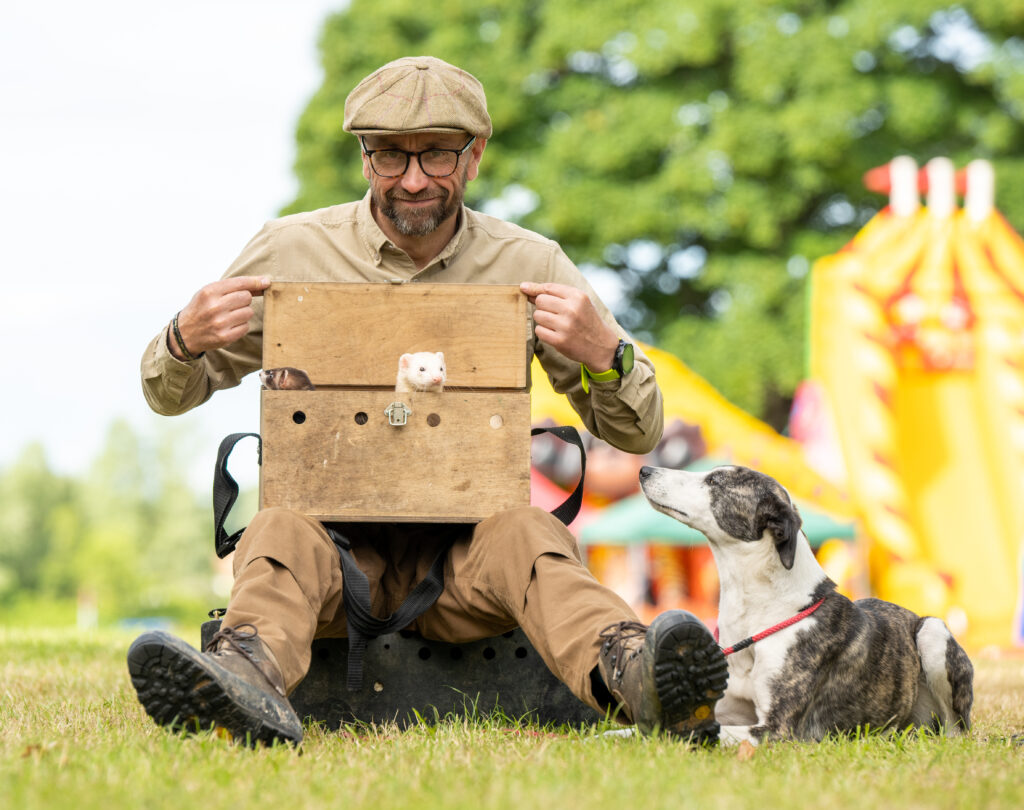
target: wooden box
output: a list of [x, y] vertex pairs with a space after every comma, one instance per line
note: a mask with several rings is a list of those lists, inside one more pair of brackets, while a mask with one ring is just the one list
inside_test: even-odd
[[[501, 510], [530, 503], [530, 404], [527, 386], [527, 343], [529, 332], [526, 298], [512, 285], [275, 283], [265, 293], [263, 352], [265, 368], [292, 366], [308, 372], [316, 391], [261, 391], [262, 464], [260, 478], [261, 507], [284, 506], [325, 521], [477, 522]], [[400, 354], [418, 351], [444, 351], [448, 378], [444, 392], [395, 393], [394, 388]], [[402, 425], [401, 410], [386, 413], [398, 401], [409, 411]]]

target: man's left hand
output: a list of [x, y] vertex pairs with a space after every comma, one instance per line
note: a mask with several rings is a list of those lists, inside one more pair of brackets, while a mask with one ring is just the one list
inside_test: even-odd
[[589, 370], [597, 373], [611, 369], [619, 337], [601, 318], [589, 297], [582, 291], [572, 286], [554, 283], [523, 282], [520, 286], [521, 290], [535, 306], [534, 319], [537, 338], [550, 345], [570, 360], [585, 364]]

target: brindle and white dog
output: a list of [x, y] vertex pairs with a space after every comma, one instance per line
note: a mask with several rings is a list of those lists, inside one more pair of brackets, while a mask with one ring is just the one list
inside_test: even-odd
[[[644, 466], [639, 474], [643, 492], [653, 507], [702, 532], [709, 540], [720, 577], [719, 641], [727, 652], [730, 646], [739, 648], [728, 656], [729, 682], [725, 695], [715, 706], [724, 744], [784, 739], [819, 740], [833, 732], [917, 726], [956, 735], [969, 730], [973, 691], [973, 666], [940, 618], [923, 618], [898, 605], [872, 598], [852, 602], [841, 594], [819, 565], [801, 528], [802, 520], [787, 491], [767, 475], [742, 467], [718, 467], [704, 474]], [[746, 641], [812, 608], [808, 616], [751, 644]]]

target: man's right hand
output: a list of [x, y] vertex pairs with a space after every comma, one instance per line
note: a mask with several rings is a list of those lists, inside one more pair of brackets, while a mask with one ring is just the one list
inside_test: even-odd
[[[211, 349], [222, 348], [238, 340], [248, 332], [250, 320], [254, 314], [251, 303], [254, 296], [262, 296], [271, 281], [267, 277], [241, 276], [220, 280], [207, 285], [200, 289], [178, 316], [178, 329], [188, 351], [194, 356]], [[171, 352], [178, 360], [186, 360], [172, 334], [167, 342]]]

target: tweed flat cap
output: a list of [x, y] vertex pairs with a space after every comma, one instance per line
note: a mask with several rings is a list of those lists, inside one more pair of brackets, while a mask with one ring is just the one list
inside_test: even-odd
[[420, 56], [400, 58], [385, 65], [361, 81], [349, 94], [345, 103], [343, 130], [357, 135], [386, 134], [417, 131], [434, 132], [464, 131], [479, 138], [489, 138], [492, 132], [491, 120], [487, 112], [485, 95], [482, 85], [474, 76], [435, 57]]

